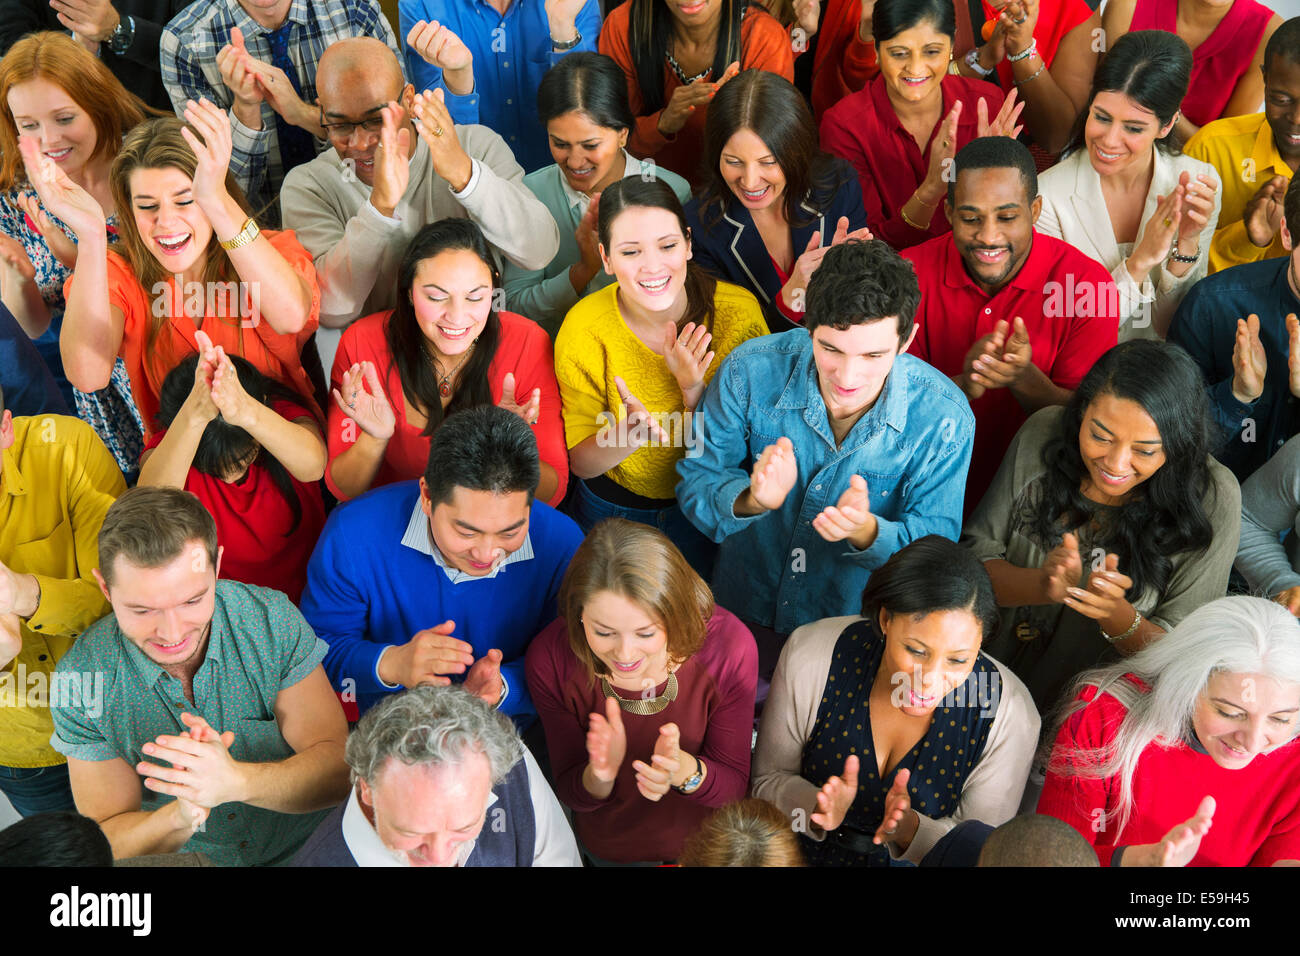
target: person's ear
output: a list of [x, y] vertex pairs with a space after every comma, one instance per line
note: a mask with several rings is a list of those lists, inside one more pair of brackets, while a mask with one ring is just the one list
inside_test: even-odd
[[11, 447], [15, 439], [14, 432], [12, 414], [10, 409], [5, 409], [0, 416], [0, 451]]
[[217, 551], [217, 556], [214, 569], [214, 577], [219, 578], [221, 562], [224, 552], [224, 546], [219, 545]]
[[903, 354], [909, 349], [919, 330], [919, 325], [914, 319], [912, 328], [905, 342], [901, 343], [898, 354]]
[[689, 226], [687, 227], [685, 232], [686, 254], [686, 259], [689, 260], [693, 257], [692, 240], [692, 232]]
[[1175, 111], [1174, 115], [1166, 126], [1162, 128], [1158, 135], [1157, 139], [1164, 139], [1170, 134], [1177, 122], [1181, 114], [1181, 111]]
[[629, 129], [625, 128], [619, 131], [619, 149], [625, 149], [628, 141], [629, 133]]
[[953, 222], [954, 210], [950, 200], [945, 197], [943, 204], [943, 209], [945, 217], [950, 225], [951, 226]]
[[93, 568], [92, 573], [100, 589], [106, 600], [109, 600], [111, 605], [111, 596], [105, 579], [98, 568]]
[[426, 479], [422, 476], [419, 480], [420, 496], [420, 505], [423, 512], [427, 517], [432, 518], [432, 505], [427, 486]]
[[1031, 221], [1031, 225], [1035, 225], [1041, 213], [1043, 200], [1041, 195], [1038, 195], [1030, 205]]
[[888, 623], [892, 618], [892, 614], [883, 606], [878, 610], [877, 621], [878, 628], [882, 634], [884, 634]]
[[364, 779], [358, 779], [358, 795], [360, 802], [373, 809], [374, 805], [373, 794], [370, 787]]
[[615, 275], [610, 260], [603, 243], [598, 243], [598, 251], [600, 255], [605, 273], [612, 276]]

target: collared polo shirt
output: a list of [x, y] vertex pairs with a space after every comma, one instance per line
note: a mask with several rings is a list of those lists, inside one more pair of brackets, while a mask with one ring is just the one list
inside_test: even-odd
[[[283, 593], [239, 582], [217, 580], [213, 619], [203, 660], [193, 678], [193, 703], [186, 699], [181, 682], [147, 657], [121, 630], [112, 614], [88, 630], [59, 664], [58, 674], [80, 674], [81, 701], [53, 707], [55, 733], [50, 743], [65, 756], [87, 761], [122, 760], [132, 767], [142, 760], [157, 762], [141, 749], [161, 735], [177, 735], [187, 730], [179, 716], [186, 711], [203, 717], [217, 732], [234, 732], [230, 755], [237, 761], [257, 763], [283, 761], [295, 753], [282, 734], [273, 708], [279, 693], [306, 678], [322, 662], [327, 649]], [[205, 852], [217, 865], [269, 865], [287, 862], [329, 811], [293, 815], [233, 802], [213, 807], [203, 829], [193, 835], [179, 852]], [[153, 811], [172, 798], [142, 788], [142, 810]]]

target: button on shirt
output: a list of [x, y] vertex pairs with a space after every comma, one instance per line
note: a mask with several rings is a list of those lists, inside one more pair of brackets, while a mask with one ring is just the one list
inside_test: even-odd
[[[441, 71], [427, 62], [409, 46], [405, 47], [407, 71], [417, 90], [444, 89], [449, 112], [457, 124], [483, 124], [500, 133], [525, 171], [532, 172], [552, 162], [544, 130], [537, 116], [537, 93], [542, 77], [569, 52], [594, 51], [602, 23], [598, 0], [586, 0], [574, 23], [583, 40], [571, 50], [554, 52], [544, 0], [514, 0], [503, 15], [485, 0], [403, 0], [398, 5], [400, 32], [404, 39], [418, 20], [444, 25], [461, 39], [473, 56], [474, 91], [458, 97], [447, 90]], [[555, 37], [565, 43], [573, 37]]]
[[[290, 758], [295, 752], [283, 736], [273, 710], [277, 695], [310, 675], [324, 658], [327, 648], [283, 593], [237, 582], [217, 580], [215, 608], [205, 655], [193, 679], [193, 703], [186, 699], [181, 682], [152, 661], [122, 632], [112, 614], [88, 630], [59, 664], [58, 674], [83, 675], [80, 682], [96, 691], [53, 708], [55, 732], [51, 745], [68, 757], [89, 761], [120, 759], [133, 768], [141, 760], [157, 762], [144, 754], [142, 747], [164, 734], [175, 735], [187, 730], [179, 716], [185, 712], [199, 714], [218, 732], [233, 731], [232, 758], [244, 762], [273, 762]], [[288, 862], [329, 811], [289, 814], [232, 802], [213, 807], [203, 830], [194, 834], [180, 852], [205, 852], [217, 865], [267, 865]], [[171, 799], [142, 788], [142, 810], [153, 811]], [[84, 678], [94, 674], [94, 684]]]
[[97, 537], [108, 507], [126, 489], [123, 477], [108, 449], [88, 425], [70, 416], [13, 417], [14, 443], [0, 454], [0, 561], [17, 574], [34, 574], [42, 591], [36, 612], [28, 620], [20, 620], [22, 647], [15, 659], [0, 669], [0, 766], [32, 768], [63, 764], [63, 758], [48, 744], [53, 727], [49, 713], [52, 674], [57, 661], [73, 646], [73, 639], [109, 609], [92, 573], [98, 565]]
[[[722, 545], [713, 585], [717, 602], [747, 620], [785, 634], [802, 624], [829, 616], [857, 614], [868, 574], [913, 539], [936, 532], [955, 541], [960, 531], [963, 495], [972, 448], [974, 419], [964, 396], [949, 379], [915, 357], [899, 355], [875, 405], [859, 419], [837, 448], [820, 391], [809, 334], [800, 329], [751, 340], [737, 347], [714, 378], [697, 413], [698, 443], [678, 465], [677, 496], [683, 511], [700, 530]], [[799, 474], [781, 509], [750, 517], [736, 517], [733, 502], [749, 487], [751, 462], [783, 435], [792, 441]], [[872, 546], [861, 552], [846, 541], [826, 542], [812, 526], [812, 520], [848, 490], [853, 473], [864, 477], [880, 531]]]

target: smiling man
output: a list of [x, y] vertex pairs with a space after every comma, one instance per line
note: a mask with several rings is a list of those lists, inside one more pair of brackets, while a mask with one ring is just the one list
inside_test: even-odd
[[322, 326], [341, 329], [357, 317], [394, 307], [399, 263], [412, 238], [425, 225], [448, 217], [467, 218], [479, 225], [489, 243], [508, 260], [526, 269], [541, 269], [551, 261], [559, 247], [559, 230], [547, 209], [523, 183], [524, 171], [500, 135], [483, 125], [455, 125], [447, 108], [437, 96], [417, 100], [415, 88], [405, 82], [396, 55], [376, 39], [356, 38], [334, 44], [322, 55], [317, 81], [322, 124], [332, 148], [287, 175], [281, 199], [284, 223], [313, 255], [322, 297]]
[[324, 664], [335, 686], [346, 696], [353, 693], [362, 714], [391, 691], [421, 684], [463, 682], [467, 688], [526, 727], [536, 716], [524, 679], [524, 653], [530, 639], [555, 618], [558, 587], [583, 535], [571, 520], [533, 497], [539, 474], [537, 445], [531, 430], [518, 415], [495, 406], [481, 406], [450, 415], [433, 436], [425, 478], [378, 488], [335, 510], [328, 521], [308, 568], [308, 583], [301, 602], [304, 615], [331, 648]]
[[[64, 694], [53, 705], [53, 747], [66, 756], [78, 811], [100, 823], [117, 858], [199, 850], [221, 865], [265, 865], [286, 862], [348, 790], [343, 755], [347, 724], [320, 664], [326, 649], [282, 592], [219, 579], [220, 557], [214, 521], [195, 496], [175, 488], [136, 488], [124, 494], [109, 509], [99, 536], [99, 568], [94, 574], [113, 612], [85, 632], [59, 663], [55, 676], [81, 692]], [[86, 694], [85, 677], [96, 674], [95, 694]]]
[[1042, 205], [1033, 157], [1024, 145], [1006, 136], [974, 139], [957, 153], [945, 210], [953, 231], [901, 253], [914, 265], [921, 291], [916, 334], [909, 351], [952, 378], [967, 396], [976, 419], [978, 436], [967, 481], [965, 509], [968, 515], [982, 498], [1020, 425], [1038, 408], [1064, 404], [1087, 371], [1118, 339], [1118, 296], [1108, 270], [1069, 244], [1033, 229]]
[[[956, 540], [975, 424], [966, 400], [950, 380], [905, 351], [913, 339], [919, 292], [911, 267], [882, 241], [849, 241], [828, 251], [808, 287], [805, 328], [751, 340], [733, 351], [715, 377], [694, 417], [699, 430], [699, 452], [679, 461], [678, 501], [689, 520], [722, 546], [713, 583], [717, 602], [750, 623], [760, 644], [760, 677], [770, 676], [785, 635], [801, 624], [827, 617], [857, 613], [868, 574], [913, 539], [935, 532]], [[741, 465], [755, 462], [749, 475]]]

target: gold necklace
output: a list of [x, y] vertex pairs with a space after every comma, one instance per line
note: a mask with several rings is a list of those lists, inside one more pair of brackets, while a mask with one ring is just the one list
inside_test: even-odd
[[[476, 339], [466, 351], [461, 360], [446, 375], [441, 377], [438, 384], [438, 390], [443, 399], [451, 395], [451, 388], [449, 383], [451, 378], [459, 369], [469, 357], [476, 343]], [[441, 364], [435, 356], [434, 360], [435, 364], [441, 368]]]
[[667, 681], [664, 693], [654, 698], [638, 698], [630, 700], [623, 698], [616, 693], [605, 676], [601, 677], [602, 688], [606, 697], [615, 699], [624, 711], [637, 715], [646, 716], [656, 714], [664, 710], [678, 696], [678, 682], [674, 672], [670, 672]]

